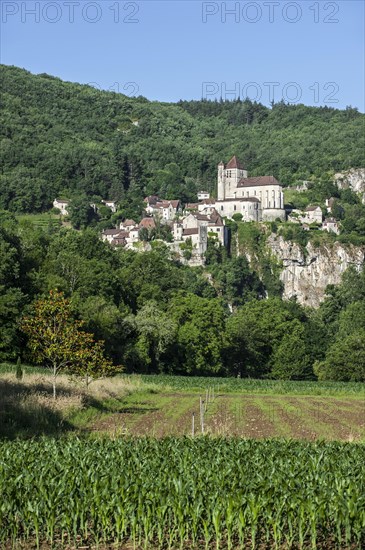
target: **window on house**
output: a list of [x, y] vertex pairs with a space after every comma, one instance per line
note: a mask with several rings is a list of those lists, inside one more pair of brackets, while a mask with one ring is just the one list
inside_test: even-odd
[[234, 205], [234, 209], [236, 212], [236, 205]]

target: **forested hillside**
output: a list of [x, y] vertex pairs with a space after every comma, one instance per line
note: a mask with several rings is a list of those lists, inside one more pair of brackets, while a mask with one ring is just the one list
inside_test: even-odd
[[251, 175], [273, 174], [286, 185], [305, 179], [328, 180], [335, 171], [364, 166], [364, 116], [355, 109], [337, 110], [279, 103], [270, 108], [247, 100], [230, 102], [184, 101], [174, 104], [151, 102], [142, 97], [132, 98], [111, 92], [102, 92], [88, 86], [64, 82], [48, 75], [34, 75], [15, 67], [1, 66], [1, 152], [0, 207], [16, 212], [39, 212], [49, 209], [56, 195], [87, 195], [138, 203], [145, 195], [157, 192], [165, 198], [179, 198], [185, 201], [196, 199], [196, 189], [203, 187], [215, 192], [216, 166], [220, 160], [228, 160], [234, 153], [244, 162]]
[[[315, 183], [303, 194], [288, 190], [292, 204], [301, 208], [314, 201], [324, 207], [325, 198], [334, 197], [333, 214], [341, 223], [341, 243], [363, 244], [365, 226], [364, 205], [350, 189], [340, 190], [331, 183], [334, 171], [365, 165], [363, 124], [364, 116], [356, 111], [277, 104], [270, 109], [250, 101], [220, 102], [199, 101], [164, 104], [97, 90], [44, 75], [35, 76], [18, 68], [1, 66], [1, 116], [0, 235], [0, 360], [30, 360], [20, 322], [37, 300], [56, 288], [72, 301], [74, 319], [83, 321], [88, 331], [104, 342], [108, 357], [128, 371], [212, 375], [236, 375], [268, 378], [365, 380], [365, 271], [347, 270], [341, 286], [327, 288], [327, 297], [317, 311], [304, 308], [295, 300], [283, 301], [280, 267], [265, 250], [265, 236], [274, 233], [303, 247], [311, 238], [326, 246], [336, 238], [318, 231], [307, 232], [298, 225], [285, 223], [262, 226], [229, 220], [232, 245], [226, 249], [209, 241], [205, 267], [191, 269], [175, 260], [161, 241], [151, 239], [151, 251], [140, 255], [131, 250], [115, 249], [100, 240], [100, 229], [113, 226], [120, 219], [140, 213], [143, 197], [157, 191], [162, 197], [194, 201], [199, 187], [215, 192], [216, 164], [237, 153], [252, 175], [274, 173], [285, 185], [309, 178]], [[98, 209], [98, 220], [70, 220], [76, 231], [56, 215], [20, 216], [20, 213], [49, 211], [55, 196], [65, 196], [78, 206], [74, 211], [90, 210], [90, 199], [118, 199], [120, 209], [112, 216], [109, 208]], [[236, 253], [243, 241], [251, 253], [251, 262]], [[49, 226], [30, 222], [31, 218], [49, 219]]]
[[234, 375], [290, 379], [312, 379], [316, 375], [324, 379], [365, 381], [365, 270], [360, 273], [350, 269], [345, 275], [341, 286], [328, 288], [327, 297], [318, 310], [303, 309], [295, 300], [286, 301], [280, 300], [280, 286], [266, 274], [261, 280], [244, 257], [220, 258], [211, 254], [207, 268], [190, 268], [170, 259], [167, 249], [161, 243], [150, 252], [140, 254], [122, 249], [114, 249], [101, 241], [94, 230], [77, 231], [61, 228], [37, 229], [27, 222], [17, 222], [10, 213], [0, 213], [0, 360], [15, 360], [20, 354], [26, 362], [25, 334], [20, 331], [20, 319], [31, 311], [31, 306], [38, 297], [47, 296], [50, 290], [56, 288], [72, 299], [74, 318], [84, 320], [86, 329], [104, 341], [107, 353], [117, 365], [123, 364], [127, 371], [154, 373], [158, 372], [201, 375]]

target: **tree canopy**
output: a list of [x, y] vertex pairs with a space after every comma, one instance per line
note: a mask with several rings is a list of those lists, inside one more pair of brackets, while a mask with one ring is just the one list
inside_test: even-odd
[[[269, 108], [248, 99], [231, 101], [181, 101], [177, 104], [151, 102], [142, 97], [132, 98], [113, 92], [100, 91], [90, 86], [69, 83], [47, 75], [33, 75], [22, 69], [1, 65], [1, 144], [0, 207], [16, 212], [40, 212], [49, 209], [57, 195], [66, 196], [77, 202], [81, 196], [118, 200], [127, 211], [125, 216], [132, 217], [140, 209], [141, 201], [146, 195], [158, 192], [165, 198], [175, 198], [187, 202], [196, 201], [196, 191], [203, 188], [215, 194], [217, 164], [237, 154], [252, 176], [274, 174], [285, 186], [300, 180], [326, 180], [337, 171], [364, 166], [364, 116], [355, 109], [349, 110], [278, 103]], [[81, 226], [92, 214], [85, 203], [75, 223]]]
[[111, 361], [104, 358], [104, 345], [102, 341], [95, 342], [92, 334], [83, 331], [84, 321], [75, 320], [72, 315], [72, 306], [70, 301], [64, 297], [63, 293], [51, 290], [47, 298], [38, 300], [33, 304], [31, 313], [22, 318], [20, 327], [27, 337], [27, 345], [32, 359], [43, 366], [50, 368], [53, 374], [53, 394], [56, 399], [56, 378], [61, 370], [85, 377], [87, 385], [91, 376], [98, 377], [112, 372], [113, 368]]

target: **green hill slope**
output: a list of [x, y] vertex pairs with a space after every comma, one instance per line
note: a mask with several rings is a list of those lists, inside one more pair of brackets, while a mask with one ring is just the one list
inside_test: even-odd
[[195, 101], [172, 104], [150, 102], [143, 97], [131, 98], [111, 92], [102, 92], [88, 86], [65, 82], [47, 75], [33, 75], [22, 69], [1, 65], [0, 69], [1, 91], [1, 151], [0, 208], [23, 212], [38, 212], [48, 209], [56, 195], [88, 194], [117, 199], [138, 200], [148, 193], [158, 192], [168, 198], [176, 197], [192, 201], [199, 186], [215, 191], [216, 166], [220, 160], [228, 160], [234, 153], [243, 161], [252, 175], [273, 174], [286, 185], [300, 179], [326, 179], [336, 171], [365, 165], [364, 116], [351, 107], [345, 110], [277, 104], [271, 109], [249, 101], [221, 102]]

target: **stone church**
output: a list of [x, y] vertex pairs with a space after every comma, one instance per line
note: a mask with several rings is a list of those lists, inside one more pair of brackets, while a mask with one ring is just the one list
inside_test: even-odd
[[236, 213], [241, 213], [244, 221], [273, 221], [278, 218], [285, 220], [284, 201], [282, 187], [281, 183], [273, 176], [266, 176], [248, 177], [248, 172], [235, 156], [225, 165], [222, 161], [218, 166], [218, 178], [217, 201], [210, 200], [210, 205], [213, 206], [212, 202], [215, 202], [214, 207], [221, 216], [231, 218]]

